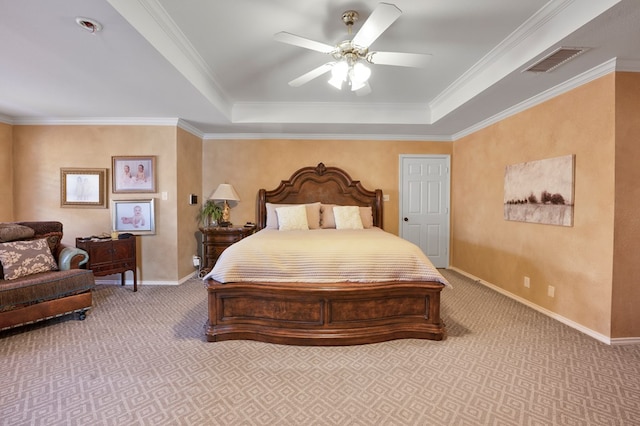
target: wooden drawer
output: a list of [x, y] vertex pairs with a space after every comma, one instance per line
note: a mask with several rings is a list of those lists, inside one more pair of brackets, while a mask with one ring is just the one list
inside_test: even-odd
[[199, 228], [202, 234], [203, 254], [203, 270], [206, 272], [210, 271], [223, 251], [234, 243], [254, 233], [256, 228], [240, 227], [210, 227], [206, 228]]
[[89, 258], [85, 268], [92, 270], [95, 276], [104, 276], [118, 273], [122, 274], [122, 283], [124, 286], [124, 272], [131, 270], [133, 273], [133, 279], [134, 291], [137, 291], [137, 287], [136, 268], [137, 264], [136, 255], [136, 237], [119, 240], [105, 240], [93, 241], [76, 238], [76, 247], [80, 248], [88, 252]]

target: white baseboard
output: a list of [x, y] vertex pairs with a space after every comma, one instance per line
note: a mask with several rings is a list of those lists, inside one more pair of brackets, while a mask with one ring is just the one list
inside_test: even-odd
[[457, 268], [450, 266], [448, 269], [455, 271], [497, 292], [521, 303], [543, 314], [560, 322], [585, 334], [597, 340], [609, 345], [623, 345], [636, 344], [640, 343], [640, 337], [624, 338], [611, 338], [588, 328], [567, 318], [533, 303], [530, 301], [513, 294], [495, 285]]
[[640, 338], [638, 337], [632, 337], [628, 338], [612, 338], [611, 341], [611, 345], [617, 346], [620, 345], [627, 345], [640, 344]]
[[[180, 282], [176, 281], [158, 281], [138, 280], [137, 283], [138, 286], [144, 285], [148, 286], [155, 285], [178, 285], [192, 277], [191, 275], [185, 279], [181, 280]], [[111, 284], [120, 285], [122, 280], [118, 279], [95, 279], [96, 284]], [[133, 284], [132, 280], [125, 280], [125, 286], [132, 286]]]
[[[193, 278], [197, 278], [198, 273], [197, 269], [195, 272], [191, 273], [177, 281], [158, 281], [138, 280], [138, 285], [180, 285], [189, 280]], [[121, 280], [118, 274], [118, 278], [113, 279], [104, 279], [110, 276], [95, 280], [96, 284], [114, 284], [121, 285]], [[132, 279], [125, 279], [125, 285], [133, 285]]]
[[199, 271], [197, 270], [192, 273], [180, 279], [177, 284], [179, 285], [193, 278], [198, 278], [198, 275]]

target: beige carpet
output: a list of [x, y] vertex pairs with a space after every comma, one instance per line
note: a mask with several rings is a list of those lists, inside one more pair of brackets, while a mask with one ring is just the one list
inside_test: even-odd
[[134, 294], [129, 286], [99, 285], [95, 292], [94, 307], [84, 322], [67, 317], [0, 333], [0, 425], [442, 425], [640, 425], [640, 345], [610, 347], [448, 270], [443, 272], [455, 288], [444, 291], [442, 312], [450, 334], [444, 342], [401, 340], [378, 344], [348, 347], [294, 347], [247, 341], [207, 343], [202, 336], [206, 313], [206, 292], [200, 280], [192, 280], [178, 287], [142, 286]]

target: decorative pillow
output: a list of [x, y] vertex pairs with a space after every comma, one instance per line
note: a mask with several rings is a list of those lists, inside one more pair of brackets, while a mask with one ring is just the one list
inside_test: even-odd
[[298, 206], [279, 207], [275, 209], [277, 214], [279, 226], [279, 230], [283, 231], [294, 230], [308, 230], [309, 228], [307, 217], [306, 205], [296, 205]]
[[27, 239], [33, 237], [35, 233], [34, 229], [26, 226], [12, 223], [0, 223], [0, 242], [9, 242], [19, 240]]
[[321, 204], [321, 218], [320, 222], [323, 229], [334, 228], [336, 227], [333, 209], [336, 205], [332, 204]]
[[360, 212], [360, 216], [362, 221], [363, 228], [368, 229], [373, 227], [373, 217], [372, 208], [369, 206], [365, 207], [359, 207]]
[[363, 225], [360, 214], [360, 208], [357, 206], [334, 206], [333, 209], [334, 218], [335, 218], [336, 229], [363, 229]]
[[[333, 209], [337, 205], [329, 204], [321, 204], [321, 211], [320, 215], [321, 219], [321, 228], [325, 229], [332, 228], [336, 228], [336, 223], [334, 215]], [[365, 207], [359, 207], [362, 224], [364, 229], [368, 229], [373, 227], [373, 219], [372, 208], [369, 206]]]
[[58, 269], [56, 262], [52, 255], [46, 239], [39, 239], [27, 241], [17, 241], [0, 244], [0, 259], [4, 272], [4, 279], [11, 280], [34, 274]]
[[267, 215], [266, 224], [265, 229], [279, 229], [278, 218], [275, 209], [281, 207], [287, 207], [303, 205], [305, 206], [306, 210], [308, 229], [320, 229], [320, 201], [315, 203], [301, 204], [280, 204], [266, 203]]

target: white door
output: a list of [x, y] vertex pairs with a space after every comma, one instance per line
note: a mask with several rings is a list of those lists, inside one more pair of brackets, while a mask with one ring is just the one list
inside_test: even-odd
[[400, 155], [400, 236], [418, 245], [436, 267], [445, 269], [449, 264], [449, 234], [450, 166], [450, 155]]

